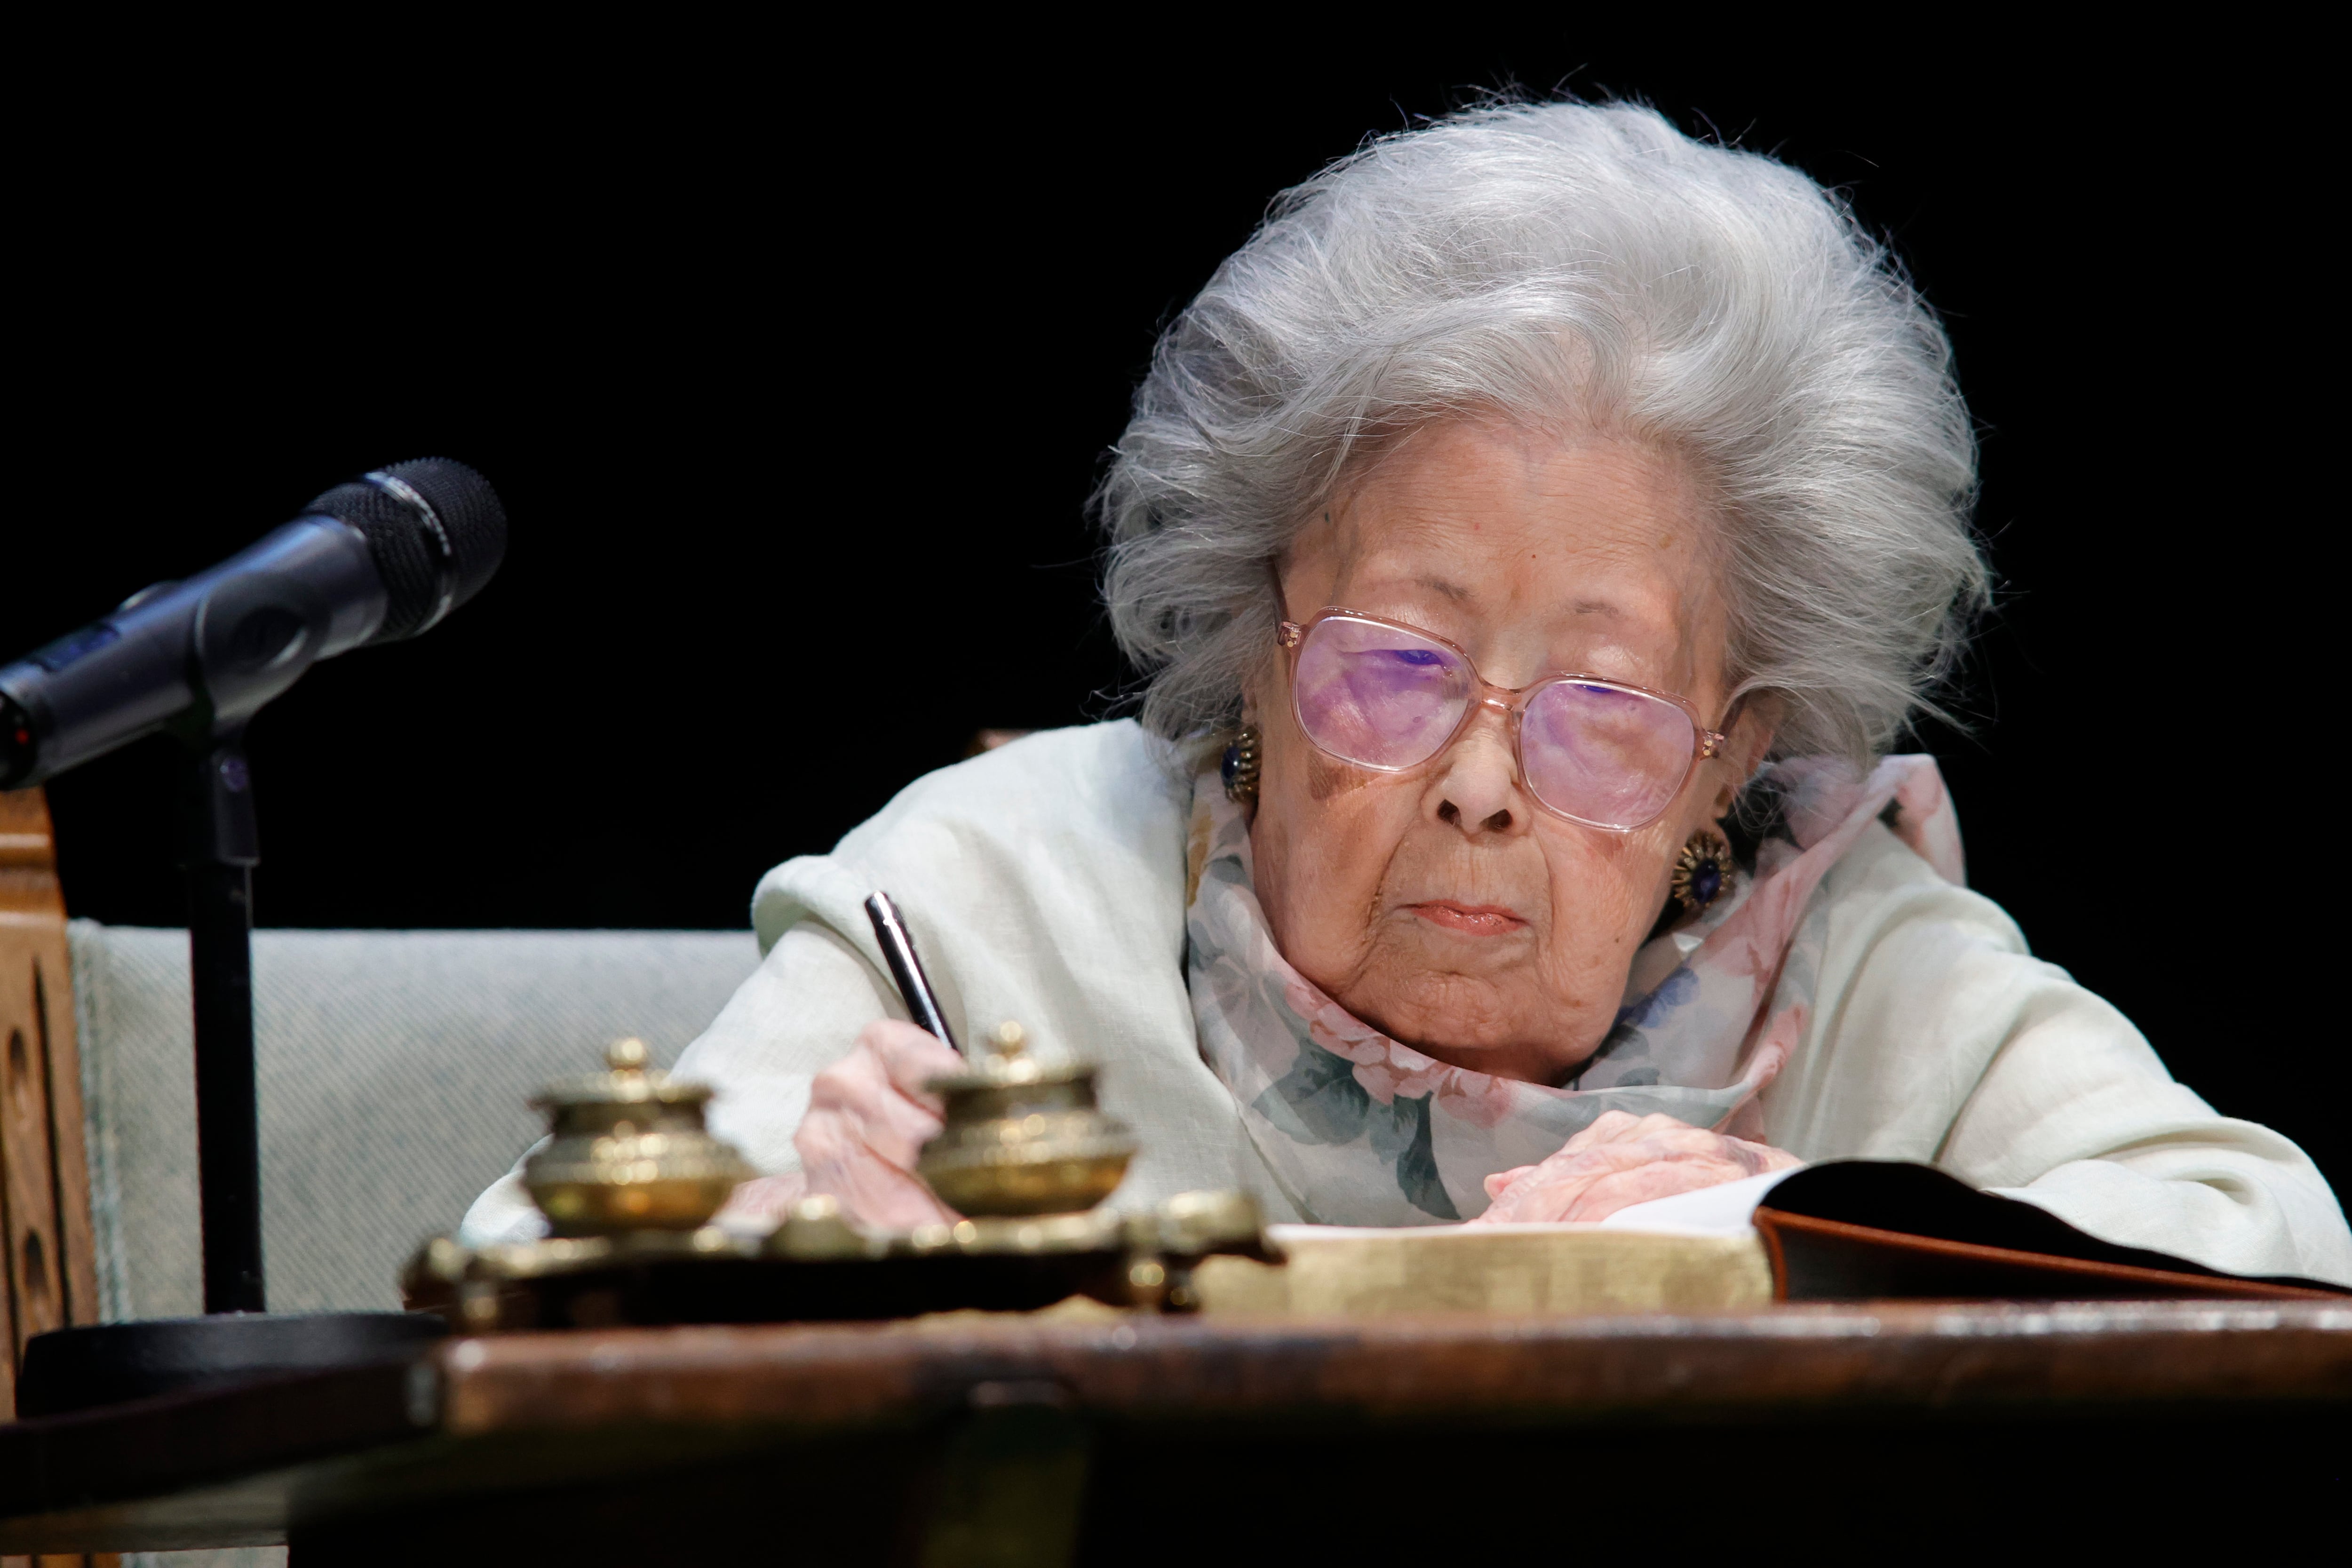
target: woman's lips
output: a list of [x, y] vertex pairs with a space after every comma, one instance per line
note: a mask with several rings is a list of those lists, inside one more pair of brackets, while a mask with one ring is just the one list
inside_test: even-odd
[[1508, 934], [1526, 928], [1528, 922], [1507, 908], [1497, 906], [1473, 906], [1442, 899], [1406, 906], [1423, 918], [1444, 928], [1470, 935], [1491, 936]]

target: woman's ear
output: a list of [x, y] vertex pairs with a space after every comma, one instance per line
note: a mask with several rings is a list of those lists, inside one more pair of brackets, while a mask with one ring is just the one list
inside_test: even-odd
[[1708, 816], [1711, 820], [1720, 822], [1732, 813], [1747, 775], [1743, 773], [1737, 778], [1727, 778], [1718, 788], [1715, 798], [1710, 806]]
[[1258, 726], [1265, 709], [1262, 692], [1270, 675], [1264, 660], [1242, 684], [1240, 722], [1245, 726]]
[[1718, 754], [1728, 765], [1713, 804], [1712, 817], [1719, 822], [1732, 811], [1741, 792], [1766, 761], [1777, 731], [1779, 704], [1768, 694], [1757, 694], [1745, 700]]

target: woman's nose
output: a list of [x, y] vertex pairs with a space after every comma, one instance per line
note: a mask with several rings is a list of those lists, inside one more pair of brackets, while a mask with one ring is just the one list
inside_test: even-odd
[[1444, 757], [1428, 792], [1428, 807], [1438, 819], [1473, 837], [1525, 829], [1530, 814], [1518, 788], [1515, 758], [1507, 738], [1507, 721], [1500, 714], [1483, 712]]

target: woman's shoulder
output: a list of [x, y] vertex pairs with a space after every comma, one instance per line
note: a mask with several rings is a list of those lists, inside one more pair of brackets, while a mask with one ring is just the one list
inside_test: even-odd
[[2022, 1026], [2063, 1013], [2134, 1064], [2161, 1080], [2162, 1071], [2128, 1020], [2074, 983], [2063, 970], [2033, 957], [2017, 922], [1994, 900], [1948, 878], [1885, 826], [1873, 822], [1823, 879], [1812, 910], [1816, 920], [1791, 955], [1791, 971], [1811, 970], [1810, 1025], [1806, 1042], [1784, 1068], [1768, 1107], [1776, 1135], [1811, 1158], [1868, 1151], [1874, 1157], [1931, 1159], [1994, 1060]]
[[1191, 787], [1171, 744], [1148, 733], [1131, 719], [1036, 731], [926, 775], [907, 785], [883, 810], [843, 837], [833, 853], [855, 858], [879, 852], [896, 835], [944, 827], [972, 836], [1130, 840], [1163, 830], [1181, 834]]
[[849, 896], [885, 888], [919, 921], [918, 907], [1023, 911], [1045, 928], [1095, 917], [1108, 899], [1129, 908], [1168, 903], [1157, 921], [1181, 931], [1183, 838], [1191, 787], [1173, 746], [1125, 720], [1034, 733], [911, 782], [879, 813], [845, 835], [830, 854], [788, 860], [763, 878], [753, 901], [754, 922], [764, 946], [813, 912], [856, 940], [862, 921], [836, 909]]
[[2029, 951], [2025, 936], [2011, 916], [1994, 900], [1952, 879], [1883, 824], [1872, 824], [1824, 876], [1818, 899], [1831, 923], [1830, 945], [1868, 949], [1895, 926], [1942, 928], [1951, 941], [1994, 947], [2024, 956]]

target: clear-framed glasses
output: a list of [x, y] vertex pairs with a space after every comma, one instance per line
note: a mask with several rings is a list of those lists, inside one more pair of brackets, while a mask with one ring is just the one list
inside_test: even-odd
[[1416, 626], [1343, 608], [1328, 606], [1303, 623], [1281, 622], [1276, 641], [1290, 653], [1293, 709], [1303, 733], [1317, 748], [1343, 762], [1375, 771], [1402, 772], [1427, 761], [1448, 748], [1483, 708], [1502, 711], [1508, 721], [1521, 783], [1537, 804], [1555, 815], [1591, 827], [1624, 833], [1646, 826], [1665, 812], [1702, 760], [1714, 756], [1727, 737], [1706, 726], [1685, 699], [1586, 674], [1554, 673], [1521, 689], [1504, 689], [1484, 679], [1466, 653], [1450, 641]]

